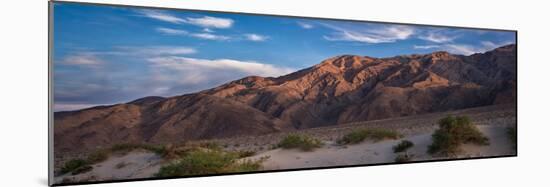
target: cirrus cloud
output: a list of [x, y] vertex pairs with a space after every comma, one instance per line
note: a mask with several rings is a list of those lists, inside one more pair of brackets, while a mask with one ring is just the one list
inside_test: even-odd
[[244, 35], [247, 40], [259, 42], [267, 40], [268, 38], [269, 37], [257, 34], [246, 34]]
[[429, 33], [425, 35], [419, 36], [420, 39], [436, 43], [448, 43], [453, 41], [456, 37], [457, 36], [449, 36], [439, 33], [429, 32], [431, 33]]
[[154, 10], [141, 10], [137, 12], [142, 15], [142, 16], [157, 20], [167, 22], [177, 24], [184, 23], [187, 21], [184, 19], [180, 18], [168, 13], [162, 11]]
[[202, 16], [204, 17], [196, 18], [186, 18], [185, 22], [189, 24], [191, 24], [199, 26], [206, 28], [229, 28], [233, 25], [234, 21], [231, 19], [214, 17], [206, 16]]
[[275, 65], [259, 63], [254, 61], [242, 61], [230, 59], [213, 59], [215, 60], [205, 59], [193, 58], [174, 56], [167, 57], [161, 57], [151, 58], [147, 60], [155, 65], [153, 66], [168, 68], [178, 70], [209, 70], [238, 71], [249, 75], [266, 76], [280, 76], [292, 72], [296, 69], [275, 66]]
[[396, 25], [392, 26], [388, 25], [379, 26], [373, 27], [375, 26], [368, 25], [360, 27], [354, 26], [355, 27], [348, 26], [328, 24], [322, 24], [326, 27], [335, 31], [332, 35], [326, 35], [322, 37], [329, 41], [346, 41], [366, 43], [391, 43], [395, 42], [399, 40], [403, 40], [407, 39], [414, 34], [415, 30], [411, 27], [407, 26]]
[[159, 27], [160, 28], [156, 28], [156, 31], [164, 34], [171, 35], [176, 35], [187, 36], [201, 39], [212, 40], [219, 40], [217, 41], [230, 40], [231, 38], [232, 37], [221, 35], [213, 34], [209, 32], [199, 33], [195, 33], [189, 32], [185, 30], [177, 29], [173, 29], [169, 28]]
[[172, 14], [168, 13], [164, 11], [154, 10], [141, 10], [137, 12], [142, 16], [157, 20], [171, 23], [176, 24], [189, 24], [206, 28], [213, 28], [222, 29], [231, 28], [234, 22], [234, 20], [227, 18], [223, 18], [207, 16], [197, 17], [189, 17], [181, 18]]
[[96, 67], [104, 63], [104, 61], [102, 60], [96, 55], [92, 53], [81, 52], [77, 52], [79, 53], [72, 54], [65, 57], [61, 60], [61, 64], [70, 65], [81, 66]]
[[311, 29], [315, 27], [311, 24], [303, 22], [297, 22], [297, 23], [301, 28], [306, 29]]

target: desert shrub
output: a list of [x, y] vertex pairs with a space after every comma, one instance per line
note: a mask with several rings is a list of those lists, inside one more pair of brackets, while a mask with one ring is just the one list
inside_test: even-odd
[[457, 154], [461, 151], [460, 147], [462, 144], [466, 144], [470, 143], [478, 145], [489, 145], [489, 139], [483, 135], [471, 121], [468, 117], [462, 116], [455, 117], [449, 116], [438, 121], [439, 129], [435, 131], [432, 135], [432, 139], [433, 143], [428, 147], [428, 153], [433, 154], [440, 154], [446, 156]]
[[233, 164], [228, 167], [226, 172], [247, 172], [256, 171], [260, 169], [261, 167], [261, 163], [265, 161], [269, 157], [263, 157], [258, 160], [255, 161], [247, 159], [241, 160], [236, 162], [236, 164]]
[[85, 165], [80, 167], [79, 167], [75, 169], [75, 170], [71, 172], [71, 175], [77, 175], [79, 174], [88, 172], [92, 170], [93, 168], [93, 167], [89, 165]]
[[394, 153], [397, 153], [405, 151], [410, 148], [414, 146], [414, 143], [408, 140], [403, 140], [398, 144], [393, 147], [393, 148]]
[[286, 136], [277, 146], [286, 149], [291, 149], [296, 148], [300, 149], [304, 151], [311, 151], [316, 148], [318, 148], [322, 146], [322, 142], [319, 140], [306, 135], [291, 134], [291, 135]]
[[396, 156], [395, 161], [395, 162], [400, 163], [407, 162], [411, 161], [414, 156], [415, 155], [409, 154], [400, 154]]
[[81, 159], [73, 159], [64, 163], [63, 167], [61, 169], [61, 173], [68, 173], [74, 171], [79, 168], [82, 167], [87, 166], [88, 164], [85, 160]]
[[85, 172], [89, 171], [94, 168], [90, 165], [106, 160], [108, 158], [109, 154], [107, 151], [103, 150], [99, 150], [97, 151], [92, 153], [85, 158], [87, 159], [73, 159], [66, 162], [61, 169], [61, 173], [65, 173], [72, 172], [72, 174], [84, 173]]
[[94, 152], [87, 156], [86, 160], [89, 164], [101, 162], [107, 159], [109, 155], [107, 151], [105, 150], [101, 150]]
[[247, 150], [246, 151], [244, 150], [240, 150], [242, 151], [238, 151], [236, 152], [239, 158], [243, 158], [252, 156], [256, 154], [256, 152]]
[[512, 127], [508, 127], [510, 128], [507, 128], [507, 135], [509, 140], [512, 144], [515, 149], [517, 146], [517, 128]]
[[361, 130], [356, 130], [349, 133], [345, 135], [339, 140], [338, 141], [339, 144], [356, 144], [368, 139], [375, 141], [380, 141], [386, 139], [398, 139], [402, 137], [400, 134], [395, 131], [391, 130], [383, 129], [359, 129]]
[[161, 177], [182, 176], [227, 173], [241, 172], [254, 171], [260, 169], [262, 160], [255, 161], [245, 160], [239, 160], [238, 155], [234, 152], [227, 152], [219, 150], [196, 150], [187, 154], [181, 158], [171, 163], [160, 168], [160, 169], [156, 176]]

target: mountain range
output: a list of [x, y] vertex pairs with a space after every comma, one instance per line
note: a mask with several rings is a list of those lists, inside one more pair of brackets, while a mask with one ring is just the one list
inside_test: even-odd
[[516, 102], [517, 79], [516, 44], [511, 44], [483, 53], [478, 53], [468, 56], [452, 54], [442, 51], [425, 54], [404, 55], [386, 58], [375, 58], [366, 56], [344, 55], [329, 58], [314, 66], [293, 73], [278, 77], [268, 77], [250, 76], [199, 92], [166, 98], [153, 96], [139, 99], [127, 103], [95, 107], [76, 111], [58, 112], [54, 113], [54, 146], [57, 151], [74, 151], [97, 148], [119, 143], [168, 143], [202, 139], [231, 137], [246, 135], [256, 135], [326, 126], [333, 126], [346, 123], [405, 116]]

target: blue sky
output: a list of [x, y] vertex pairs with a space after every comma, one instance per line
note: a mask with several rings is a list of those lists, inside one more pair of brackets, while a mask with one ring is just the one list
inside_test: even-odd
[[405, 54], [420, 54], [444, 50], [452, 53], [467, 55], [492, 49], [496, 47], [515, 42], [515, 33], [511, 32], [420, 26], [280, 17], [173, 10], [167, 10], [60, 3], [54, 3], [54, 55], [54, 110], [59, 111], [80, 109], [93, 106], [126, 102], [146, 96], [175, 96], [207, 89], [248, 75], [269, 76], [280, 76], [319, 63], [323, 60], [337, 55], [350, 54], [377, 57], [388, 57]]

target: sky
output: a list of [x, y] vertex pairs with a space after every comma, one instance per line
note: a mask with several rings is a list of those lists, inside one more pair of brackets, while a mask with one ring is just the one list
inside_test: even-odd
[[128, 102], [146, 96], [162, 96], [166, 97], [187, 94], [214, 87], [233, 80], [252, 75], [268, 77], [275, 77], [287, 74], [319, 63], [323, 60], [334, 56], [348, 54], [376, 57], [380, 58], [408, 54], [422, 54], [438, 51], [447, 51], [454, 54], [468, 55], [493, 49], [503, 45], [515, 43], [515, 32], [379, 23], [282, 17], [195, 11], [152, 9], [129, 7], [119, 7], [55, 2], [53, 14], [53, 41], [54, 111], [63, 111], [74, 110], [96, 106]]

